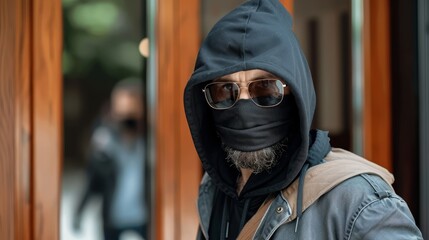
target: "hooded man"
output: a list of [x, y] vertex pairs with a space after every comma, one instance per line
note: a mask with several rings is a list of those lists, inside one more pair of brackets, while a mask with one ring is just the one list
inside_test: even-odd
[[327, 133], [319, 130], [310, 130], [316, 98], [309, 68], [292, 29], [292, 18], [278, 0], [249, 0], [221, 19], [213, 28], [204, 41], [199, 52], [194, 72], [185, 88], [184, 101], [186, 115], [195, 146], [206, 172], [201, 183], [198, 204], [200, 223], [198, 239], [422, 239], [421, 235], [406, 204], [392, 189], [393, 176], [384, 169], [358, 156], [344, 150], [331, 148]]

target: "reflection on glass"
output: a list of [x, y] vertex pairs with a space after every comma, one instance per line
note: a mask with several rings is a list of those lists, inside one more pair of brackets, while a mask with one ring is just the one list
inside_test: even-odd
[[61, 239], [117, 239], [128, 240], [147, 239], [147, 225], [150, 221], [150, 211], [148, 207], [151, 187], [148, 166], [146, 131], [145, 93], [146, 85], [146, 54], [142, 55], [148, 40], [142, 41], [146, 36], [145, 1], [133, 0], [126, 1], [120, 0], [89, 1], [81, 0], [63, 0], [64, 45], [63, 58], [64, 100], [64, 161], [61, 206]]

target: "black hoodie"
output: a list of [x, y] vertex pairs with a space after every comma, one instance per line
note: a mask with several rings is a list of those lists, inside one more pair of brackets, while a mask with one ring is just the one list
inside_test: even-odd
[[[194, 72], [186, 86], [184, 96], [184, 104], [186, 115], [194, 143], [205, 170], [219, 189], [221, 194], [229, 197], [232, 201], [249, 198], [258, 199], [267, 195], [284, 189], [296, 179], [307, 160], [310, 143], [309, 133], [315, 107], [316, 98], [312, 80], [308, 65], [297, 40], [292, 30], [292, 20], [290, 15], [278, 0], [251, 0], [244, 3], [222, 18], [213, 28], [205, 39], [199, 52]], [[290, 88], [295, 100], [299, 117], [299, 129], [293, 143], [296, 147], [295, 153], [283, 154], [277, 166], [270, 170], [251, 176], [238, 197], [236, 191], [236, 182], [238, 171], [225, 160], [225, 153], [216, 132], [212, 117], [212, 111], [206, 102], [202, 89], [207, 82], [222, 76], [236, 72], [260, 68], [277, 76], [286, 82]], [[217, 209], [220, 213], [223, 209]]]

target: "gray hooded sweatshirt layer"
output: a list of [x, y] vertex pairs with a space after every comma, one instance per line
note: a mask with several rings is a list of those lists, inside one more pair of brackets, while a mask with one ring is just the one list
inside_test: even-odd
[[[212, 209], [217, 205], [214, 200], [217, 191], [234, 200], [246, 199], [250, 200], [268, 196], [274, 196], [273, 201], [254, 228], [246, 224], [243, 229], [254, 231], [248, 239], [420, 239], [421, 235], [404, 201], [395, 194], [384, 170], [373, 171], [367, 169], [337, 176], [342, 181], [332, 181], [324, 178], [326, 160], [332, 153], [326, 132], [317, 131], [309, 132], [315, 108], [316, 98], [312, 80], [308, 65], [292, 29], [292, 18], [278, 0], [250, 0], [239, 6], [220, 20], [213, 28], [204, 41], [198, 55], [195, 69], [185, 89], [184, 98], [184, 106], [193, 141], [206, 173], [201, 184], [198, 204], [200, 219], [199, 239], [209, 239], [209, 228], [213, 225], [211, 221], [214, 211], [222, 211], [222, 209]], [[271, 170], [251, 176], [238, 197], [236, 190], [236, 180], [239, 172], [226, 161], [225, 153], [213, 122], [212, 110], [207, 104], [202, 90], [206, 84], [212, 80], [231, 73], [253, 69], [260, 69], [270, 72], [285, 81], [291, 90], [298, 110], [299, 120], [299, 128], [295, 136], [294, 151], [288, 154], [283, 154], [277, 165]], [[332, 182], [329, 187], [316, 185], [307, 186], [307, 170], [319, 173], [312, 179], [316, 182]], [[348, 162], [337, 161], [334, 168], [348, 169]], [[354, 154], [349, 153], [342, 158], [355, 158]], [[307, 194], [309, 190], [320, 193], [314, 196]], [[367, 166], [360, 162], [358, 166]], [[307, 196], [313, 196], [310, 202]]]

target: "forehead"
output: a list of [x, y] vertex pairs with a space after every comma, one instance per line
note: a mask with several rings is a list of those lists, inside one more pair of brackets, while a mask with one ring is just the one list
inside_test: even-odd
[[234, 81], [241, 82], [250, 81], [258, 79], [277, 78], [275, 75], [267, 71], [259, 69], [255, 69], [251, 70], [241, 71], [222, 76], [214, 80], [217, 81]]
[[112, 106], [114, 110], [128, 109], [137, 108], [141, 108], [142, 106], [142, 102], [141, 98], [137, 95], [129, 91], [124, 91], [120, 90], [115, 92], [112, 97]]

